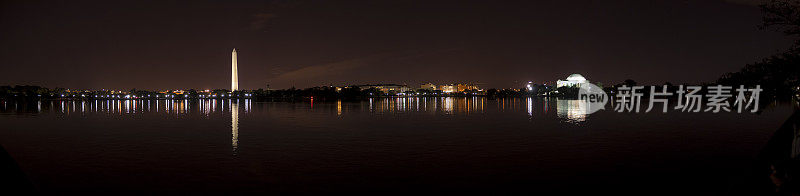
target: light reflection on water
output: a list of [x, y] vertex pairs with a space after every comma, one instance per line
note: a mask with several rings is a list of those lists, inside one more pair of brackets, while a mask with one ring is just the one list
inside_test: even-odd
[[[561, 100], [553, 98], [504, 98], [490, 100], [482, 97], [405, 97], [403, 98], [372, 98], [359, 102], [348, 102], [340, 100], [333, 102], [303, 102], [288, 103], [299, 109], [305, 108], [315, 112], [323, 112], [329, 110], [335, 110], [336, 116], [341, 118], [349, 113], [359, 112], [368, 112], [375, 115], [412, 113], [419, 113], [431, 115], [474, 115], [483, 114], [489, 108], [502, 112], [526, 114], [530, 120], [547, 114], [549, 110], [556, 109], [556, 116], [561, 122], [571, 124], [579, 124], [588, 120], [587, 105], [577, 100]], [[148, 113], [157, 114], [167, 114], [178, 118], [196, 114], [207, 117], [213, 114], [223, 114], [231, 116], [231, 143], [232, 153], [236, 156], [239, 146], [239, 123], [240, 115], [252, 112], [253, 99], [248, 99], [162, 99], [158, 100], [64, 100], [21, 102], [0, 101], [0, 113], [53, 114], [67, 116], [78, 115], [82, 116], [99, 114], [112, 115], [140, 115]], [[266, 104], [275, 102], [260, 102], [256, 104]], [[266, 107], [257, 107], [263, 109]]]
[[237, 100], [233, 100], [231, 104], [231, 117], [232, 143], [232, 147], [233, 155], [236, 155], [238, 150], [238, 138], [239, 126], [238, 128], [239, 122], [239, 104], [237, 103], [232, 103], [236, 101]]
[[[249, 112], [252, 108], [252, 100], [248, 99], [236, 100], [225, 99], [217, 100], [205, 100], [201, 99], [199, 100], [59, 100], [47, 101], [19, 102], [4, 101], [0, 100], [2, 107], [0, 107], [0, 112], [7, 113], [53, 113], [67, 115], [73, 115], [77, 114], [84, 115], [88, 113], [123, 114], [152, 113], [183, 114], [194, 112], [198, 112], [205, 115], [217, 112], [229, 112], [230, 108], [237, 107], [239, 102], [244, 105], [240, 109]], [[31, 109], [31, 104], [35, 104], [35, 109]]]
[[557, 100], [557, 114], [559, 118], [565, 121], [570, 122], [577, 123], [586, 121], [588, 114], [589, 107], [587, 103], [580, 100]]
[[[431, 115], [471, 115], [482, 114], [489, 108], [496, 108], [498, 112], [520, 113], [524, 111], [530, 120], [541, 115], [547, 115], [548, 110], [557, 109], [557, 117], [561, 122], [576, 124], [586, 121], [588, 116], [586, 105], [576, 100], [562, 100], [547, 98], [512, 98], [488, 100], [482, 97], [435, 97], [431, 98], [408, 97], [404, 98], [373, 98], [360, 102], [345, 102], [337, 99], [334, 103], [317, 102], [316, 107], [313, 102], [290, 103], [297, 108], [306, 108], [313, 112], [315, 106], [318, 111], [325, 111], [326, 107], [335, 108], [337, 118], [352, 112], [368, 112], [375, 115], [413, 113], [427, 113]], [[21, 113], [48, 114], [52, 113], [63, 116], [96, 114], [115, 115], [133, 115], [149, 113], [171, 115], [179, 118], [187, 115], [198, 114], [206, 117], [219, 113], [231, 116], [231, 146], [233, 155], [237, 155], [239, 147], [239, 127], [240, 113], [245, 115], [252, 112], [253, 99], [248, 99], [163, 99], [159, 100], [69, 100], [35, 101], [35, 109], [31, 108], [31, 102], [25, 103], [2, 101], [0, 113]]]
[[[527, 114], [529, 120], [547, 114], [549, 110], [556, 109], [557, 113], [556, 117], [562, 122], [572, 124], [579, 124], [586, 121], [588, 117], [586, 104], [576, 100], [561, 100], [553, 98], [503, 98], [490, 100], [482, 97], [405, 97], [403, 98], [372, 98], [359, 102], [349, 102], [337, 100], [333, 103], [317, 102], [316, 107], [313, 102], [299, 102], [291, 103], [296, 108], [306, 108], [313, 112], [315, 107], [319, 112], [334, 108], [337, 117], [341, 117], [353, 112], [368, 112], [375, 115], [413, 113], [427, 113], [431, 115], [473, 115], [485, 113], [488, 108], [493, 108], [500, 112], [521, 113]], [[239, 125], [240, 113], [245, 115], [252, 112], [253, 99], [247, 99], [161, 99], [159, 100], [60, 100], [25, 102], [13, 102], [0, 100], [0, 113], [53, 114], [66, 116], [99, 114], [112, 115], [139, 115], [147, 113], [166, 114], [179, 118], [189, 115], [198, 114], [206, 117], [218, 113], [231, 115], [231, 144], [235, 156], [239, 147]]]
[[[507, 98], [489, 99], [481, 97], [404, 97], [402, 98], [372, 98], [359, 102], [350, 102], [339, 100], [332, 102], [317, 102], [315, 107], [314, 102], [297, 102], [291, 103], [297, 108], [307, 108], [311, 110], [315, 108], [320, 111], [335, 109], [336, 115], [340, 117], [350, 112], [366, 112], [377, 114], [423, 113], [450, 115], [472, 115], [484, 113], [488, 109], [495, 109], [502, 112], [524, 112], [531, 119], [535, 118], [540, 114], [547, 114], [550, 110], [555, 109], [558, 117], [564, 122], [571, 123], [578, 123], [586, 121], [589, 115], [587, 105], [577, 100], [560, 100], [556, 98]], [[52, 113], [63, 115], [110, 114], [129, 115], [145, 113], [155, 113], [172, 114], [178, 116], [194, 113], [202, 114], [207, 116], [218, 112], [238, 115], [240, 111], [246, 114], [252, 112], [253, 99], [199, 99], [195, 100], [181, 99], [166, 100], [68, 100], [36, 101], [24, 103], [2, 101], [0, 112], [5, 113]]]

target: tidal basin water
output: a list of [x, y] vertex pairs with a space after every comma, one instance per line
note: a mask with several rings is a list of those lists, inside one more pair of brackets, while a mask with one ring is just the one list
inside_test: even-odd
[[247, 99], [233, 100], [182, 100], [0, 101], [0, 142], [39, 192], [50, 194], [87, 193], [198, 193], [202, 194], [370, 192], [381, 193], [453, 192], [460, 193], [553, 192], [646, 193], [728, 194], [747, 181], [754, 160], [775, 131], [793, 112], [793, 106], [769, 106], [761, 113], [684, 113], [673, 109], [661, 114], [659, 107], [648, 113], [622, 113], [606, 110], [587, 115], [585, 106], [573, 100], [514, 98], [509, 99], [451, 98], [378, 98], [357, 102], [338, 101], [318, 102], [259, 102]]

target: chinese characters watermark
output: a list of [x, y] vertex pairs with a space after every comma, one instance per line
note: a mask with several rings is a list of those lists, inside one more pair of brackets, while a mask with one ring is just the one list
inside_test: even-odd
[[[736, 96], [731, 105], [731, 99], [734, 95], [732, 86], [715, 85], [707, 87], [703, 93], [703, 86], [686, 86], [680, 85], [674, 93], [668, 91], [668, 86], [664, 85], [659, 89], [655, 86], [650, 86], [649, 93], [648, 106], [645, 112], [649, 112], [656, 107], [657, 103], [661, 105], [661, 109], [663, 113], [668, 112], [670, 97], [676, 96], [677, 105], [672, 109], [684, 112], [710, 112], [717, 113], [721, 111], [730, 112], [734, 109], [739, 113], [750, 108], [750, 112], [757, 112], [759, 108], [758, 106], [759, 96], [763, 89], [758, 85], [753, 88], [746, 88], [742, 84], [735, 90]], [[639, 113], [642, 100], [644, 93], [644, 86], [628, 86], [624, 85], [617, 88], [614, 102], [615, 106], [614, 111], [621, 112], [632, 112]], [[703, 110], [703, 103], [705, 103], [705, 107]]]

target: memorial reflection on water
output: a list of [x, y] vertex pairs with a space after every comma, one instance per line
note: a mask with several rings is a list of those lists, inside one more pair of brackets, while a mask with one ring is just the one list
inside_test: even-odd
[[[306, 108], [313, 112], [334, 111], [337, 117], [343, 117], [349, 113], [364, 112], [372, 114], [411, 113], [422, 113], [452, 115], [470, 115], [483, 113], [489, 110], [525, 114], [530, 119], [548, 115], [548, 111], [555, 109], [556, 113], [555, 117], [566, 123], [579, 123], [587, 121], [588, 115], [588, 105], [578, 100], [566, 100], [554, 98], [503, 98], [489, 99], [482, 97], [399, 97], [397, 98], [370, 98], [363, 101], [348, 101], [338, 100], [331, 102], [318, 102], [314, 105], [310, 102], [257, 102], [261, 109], [277, 106], [286, 107], [293, 107], [297, 109]], [[0, 113], [34, 113], [68, 115], [108, 114], [129, 115], [148, 113], [169, 114], [179, 117], [198, 114], [206, 116], [217, 113], [229, 114], [237, 118], [240, 112], [246, 113], [252, 112], [253, 99], [162, 99], [158, 100], [63, 100], [41, 101], [18, 101], [0, 100]], [[232, 121], [239, 121], [234, 117]]]
[[[501, 112], [525, 112], [529, 119], [537, 118], [538, 114], [545, 116], [550, 108], [555, 107], [558, 119], [562, 122], [577, 124], [586, 121], [588, 116], [588, 109], [586, 104], [577, 100], [562, 100], [546, 98], [502, 98], [491, 100], [481, 97], [431, 97], [427, 98], [415, 97], [403, 97], [401, 98], [371, 98], [362, 102], [346, 102], [338, 100], [331, 104], [319, 103], [315, 106], [305, 102], [286, 104], [293, 107], [301, 108], [306, 107], [310, 109], [317, 107], [315, 111], [322, 111], [329, 106], [336, 111], [336, 116], [341, 117], [350, 112], [368, 112], [372, 114], [385, 114], [422, 113], [452, 115], [470, 115], [484, 113], [489, 108], [495, 108]], [[65, 100], [21, 102], [2, 101], [2, 113], [55, 113], [59, 115], [94, 115], [98, 114], [117, 115], [134, 115], [147, 113], [168, 114], [180, 118], [185, 116], [198, 114], [208, 117], [212, 114], [218, 113], [231, 115], [231, 142], [233, 154], [237, 154], [239, 138], [239, 122], [240, 112], [246, 114], [252, 112], [252, 99], [198, 99], [194, 100], [184, 99], [174, 100]]]
[[[315, 106], [310, 102], [259, 102], [258, 112], [268, 112], [267, 108], [274, 107], [288, 107], [296, 109], [307, 109], [306, 112], [314, 112], [335, 111], [335, 116], [342, 119], [351, 113], [365, 113], [373, 115], [415, 113], [421, 113], [425, 115], [477, 115], [487, 112], [518, 113], [526, 116], [532, 120], [536, 118], [557, 118], [561, 122], [572, 124], [579, 124], [588, 120], [588, 105], [578, 100], [561, 100], [553, 98], [505, 98], [489, 99], [482, 97], [402, 97], [398, 98], [370, 98], [364, 101], [357, 102], [338, 100], [331, 102], [317, 102]], [[63, 100], [41, 101], [14, 101], [0, 100], [0, 114], [54, 114], [59, 116], [120, 115], [141, 115], [150, 114], [165, 115], [180, 118], [199, 115], [203, 118], [212, 118], [212, 115], [231, 115], [231, 146], [233, 155], [238, 154], [239, 144], [239, 126], [240, 116], [252, 112], [253, 99], [161, 99], [159, 100]], [[556, 109], [556, 116], [547, 112], [554, 108]]]
[[589, 108], [588, 103], [580, 100], [557, 100], [557, 114], [559, 118], [564, 120], [568, 122], [577, 123], [586, 121], [588, 114]]

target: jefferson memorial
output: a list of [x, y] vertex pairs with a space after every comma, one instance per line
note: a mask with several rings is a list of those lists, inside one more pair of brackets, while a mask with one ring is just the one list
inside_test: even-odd
[[556, 88], [563, 87], [561, 86], [572, 87], [580, 87], [582, 83], [583, 84], [585, 83], [589, 83], [589, 81], [585, 79], [582, 75], [578, 74], [571, 74], [565, 79], [567, 80], [559, 80], [558, 79]]

